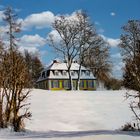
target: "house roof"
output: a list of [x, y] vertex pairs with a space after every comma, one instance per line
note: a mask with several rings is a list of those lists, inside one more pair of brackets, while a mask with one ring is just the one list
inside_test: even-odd
[[[56, 62], [54, 62], [49, 66], [44, 70], [68, 70], [67, 65], [67, 63], [55, 61]], [[72, 63], [70, 71], [71, 70], [79, 70], [79, 66], [80, 66], [78, 63], [74, 62], [75, 63]], [[85, 68], [83, 65], [81, 68], [81, 70], [90, 70], [86, 68]]]
[[[48, 76], [44, 78], [40, 76], [37, 82], [42, 81], [48, 79], [69, 79], [68, 71], [66, 75], [61, 75], [63, 74], [59, 72], [62, 71], [66, 71], [68, 70], [67, 65], [67, 63], [55, 61], [53, 63], [42, 71], [42, 73], [44, 72], [51, 71], [57, 71], [60, 73], [57, 75], [55, 75], [51, 72], [50, 72], [49, 76]], [[89, 75], [85, 74], [87, 73], [81, 74], [80, 79], [90, 79], [88, 80], [92, 79], [96, 79], [91, 71], [90, 74]], [[74, 64], [73, 62], [70, 70], [73, 71], [77, 71], [79, 70], [79, 66], [80, 66], [78, 63], [74, 62]], [[78, 79], [78, 72], [75, 72], [74, 75], [71, 75], [72, 79]], [[86, 71], [86, 70], [90, 71], [90, 70], [86, 68], [83, 66], [81, 66], [81, 71]]]

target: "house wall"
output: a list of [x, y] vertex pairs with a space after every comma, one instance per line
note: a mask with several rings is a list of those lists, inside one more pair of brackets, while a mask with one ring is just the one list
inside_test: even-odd
[[49, 89], [48, 86], [48, 81], [46, 80], [42, 81], [41, 81], [37, 83], [37, 88], [42, 89]]
[[[39, 82], [38, 83], [38, 88], [50, 90], [68, 90], [70, 86], [69, 84], [69, 80], [65, 80], [61, 79], [60, 80], [54, 79], [50, 80], [46, 80]], [[80, 80], [80, 90], [96, 90], [96, 80]], [[77, 80], [73, 80], [73, 89], [76, 90], [76, 88]]]

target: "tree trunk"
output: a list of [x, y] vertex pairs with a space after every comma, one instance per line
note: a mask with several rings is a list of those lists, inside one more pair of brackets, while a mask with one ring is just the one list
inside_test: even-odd
[[81, 70], [82, 64], [81, 63], [79, 64], [78, 77], [76, 86], [76, 90], [80, 90], [80, 82]]
[[3, 119], [2, 106], [2, 102], [0, 98], [0, 128], [3, 128]]
[[73, 81], [72, 80], [70, 68], [68, 68], [69, 80], [70, 85], [70, 89], [68, 90], [73, 90]]

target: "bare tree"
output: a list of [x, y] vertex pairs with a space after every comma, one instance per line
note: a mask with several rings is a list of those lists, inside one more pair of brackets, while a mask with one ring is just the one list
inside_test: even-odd
[[[4, 75], [3, 83], [3, 87], [4, 93], [6, 97], [5, 116], [5, 126], [12, 125], [14, 129], [14, 131], [21, 131], [23, 128], [24, 130], [23, 121], [24, 119], [30, 117], [31, 115], [31, 114], [28, 110], [27, 104], [28, 105], [30, 104], [26, 102], [26, 101], [30, 92], [30, 90], [26, 89], [25, 91], [25, 89], [29, 83], [30, 85], [29, 79], [29, 75], [25, 60], [24, 58], [18, 51], [14, 50], [13, 52], [9, 51], [5, 53], [4, 57], [3, 66], [2, 64], [3, 70], [3, 77]], [[14, 64], [11, 64], [11, 59], [13, 59]], [[23, 111], [24, 110], [26, 111]]]
[[121, 51], [123, 58], [124, 62], [127, 59], [133, 59], [136, 55], [137, 57], [137, 54], [140, 50], [139, 46], [140, 42], [140, 21], [138, 20], [129, 20], [127, 24], [124, 26], [122, 28], [124, 32], [121, 36], [121, 38], [120, 36], [121, 41], [120, 45]]
[[1, 40], [0, 42], [0, 80], [1, 78], [0, 83], [0, 128], [3, 128], [4, 126], [4, 122], [3, 118], [4, 118], [3, 114], [4, 106], [4, 97], [5, 95], [3, 91], [2, 86], [3, 83], [2, 82], [4, 77], [3, 76], [2, 68], [3, 54], [4, 49], [3, 48], [3, 44]]
[[[109, 47], [108, 47], [106, 42], [104, 41], [102, 37], [98, 35], [94, 26], [90, 21], [89, 18], [85, 12], [80, 12], [82, 13], [77, 13], [78, 15], [79, 24], [80, 32], [79, 39], [78, 37], [79, 44], [78, 49], [79, 47], [79, 53], [78, 53], [80, 68], [79, 66], [78, 78], [77, 85], [77, 89], [79, 89], [80, 81], [80, 77], [81, 65], [84, 65], [92, 70], [94, 74], [97, 78], [97, 79], [101, 79], [102, 76], [103, 77], [103, 74], [100, 76], [102, 72], [106, 73], [106, 77], [107, 75], [107, 73], [111, 71], [111, 67], [109, 60]], [[105, 65], [107, 65], [109, 66], [106, 66], [107, 70], [105, 71]], [[103, 70], [103, 66], [104, 64], [104, 68]], [[102, 67], [102, 71], [101, 69]]]
[[77, 13], [75, 17], [76, 18], [68, 18], [70, 17], [60, 16], [59, 18], [55, 19], [55, 22], [53, 24], [53, 28], [56, 30], [60, 37], [60, 41], [56, 43], [55, 42], [55, 37], [51, 35], [49, 35], [49, 39], [48, 40], [50, 45], [61, 55], [62, 55], [63, 59], [66, 60], [67, 63], [66, 63], [68, 70], [69, 77], [70, 83], [70, 90], [72, 90], [73, 89], [72, 82], [71, 72], [70, 71], [73, 60], [75, 59], [79, 52], [80, 48], [79, 49], [79, 44], [78, 40], [80, 32], [79, 24], [77, 16]]
[[78, 59], [79, 64], [78, 77], [77, 82], [76, 89], [79, 90], [80, 84], [81, 69], [84, 59], [86, 56], [86, 51], [92, 46], [96, 44], [97, 34], [95, 28], [91, 23], [89, 19], [89, 17], [86, 12], [82, 11], [78, 12], [77, 13], [77, 18], [79, 23], [78, 27], [79, 25], [79, 34], [76, 39], [77, 39], [77, 47], [79, 52], [78, 53], [77, 59]]
[[135, 92], [134, 93], [130, 92], [127, 92], [126, 94], [126, 98], [130, 98], [133, 100], [130, 103], [130, 107], [132, 111], [133, 112], [137, 122], [136, 122], [138, 130], [140, 130], [140, 72], [139, 74], [140, 70], [140, 54], [137, 55], [139, 56], [134, 56], [136, 57], [132, 60], [127, 61], [125, 66], [123, 78], [123, 84], [126, 88], [135, 90]]
[[105, 82], [109, 80], [112, 67], [112, 64], [110, 60], [110, 56], [109, 51], [110, 47], [108, 45], [102, 38], [103, 37], [97, 36], [96, 36], [95, 40], [92, 42], [94, 42], [92, 46], [85, 52], [86, 57], [85, 57], [83, 62], [85, 66], [89, 67], [92, 71], [95, 76], [98, 80], [103, 81]]
[[24, 58], [18, 50], [17, 48], [16, 41], [15, 33], [18, 33], [20, 30], [20, 24], [17, 24], [16, 20], [16, 16], [11, 8], [8, 7], [5, 11], [4, 15], [6, 15], [4, 19], [7, 24], [8, 28], [9, 26], [9, 32], [8, 30], [7, 34], [9, 37], [9, 42], [8, 49], [5, 50], [3, 55], [2, 58], [1, 64], [0, 75], [2, 77], [1, 82], [1, 89], [2, 87], [1, 95], [4, 95], [5, 99], [4, 114], [3, 120], [5, 127], [7, 127], [12, 124], [14, 131], [20, 131], [25, 128], [24, 127], [23, 122], [25, 118], [27, 118], [31, 117], [31, 113], [28, 110], [27, 104], [28, 105], [30, 104], [26, 102], [28, 98], [30, 91], [29, 89], [23, 90], [28, 86], [26, 85], [30, 84], [29, 75], [26, 63]]
[[123, 77], [123, 84], [126, 88], [135, 90], [137, 92], [131, 93], [133, 92], [127, 92], [126, 95], [127, 98], [133, 98], [132, 102], [130, 103], [130, 107], [136, 118], [137, 122], [137, 128], [140, 130], [140, 93], [140, 56], [140, 21], [138, 20], [130, 20], [124, 27], [123, 25], [123, 29], [124, 33], [121, 36], [121, 41], [120, 45], [124, 62], [125, 62], [125, 65]]
[[36, 53], [30, 53], [26, 50], [25, 49], [24, 54], [25, 60], [28, 68], [29, 74], [30, 72], [31, 85], [32, 87], [36, 87], [36, 82], [38, 79], [40, 75], [40, 73], [43, 69], [43, 65], [40, 60]]
[[49, 37], [49, 42], [51, 46], [53, 46], [58, 53], [60, 53], [67, 62], [67, 64], [69, 76], [71, 88], [72, 90], [72, 82], [70, 70], [72, 63], [74, 59], [77, 59], [79, 63], [79, 67], [77, 84], [76, 89], [79, 90], [80, 80], [81, 71], [81, 67], [87, 55], [90, 57], [88, 53], [90, 48], [95, 49], [98, 47], [103, 46], [105, 43], [101, 37], [96, 33], [95, 27], [91, 23], [87, 14], [83, 11], [79, 11], [77, 12], [76, 12], [75, 16], [71, 18], [72, 17], [67, 17], [61, 16], [57, 19], [55, 21], [53, 25], [54, 28], [58, 33], [60, 37], [60, 38], [59, 42], [55, 43], [55, 37], [51, 35]]

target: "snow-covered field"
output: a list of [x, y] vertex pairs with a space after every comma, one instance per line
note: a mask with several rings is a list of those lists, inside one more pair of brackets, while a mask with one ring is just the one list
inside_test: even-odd
[[121, 91], [72, 91], [74, 92], [68, 91], [49, 91], [43, 90], [35, 89], [31, 91], [31, 96], [29, 100], [31, 102], [31, 106], [32, 116], [31, 120], [26, 121], [26, 126], [27, 132], [23, 133], [12, 133], [9, 129], [5, 130], [0, 130], [0, 140], [13, 139], [24, 140], [22, 139], [30, 140], [34, 139], [45, 140], [43, 139], [52, 140], [94, 140], [92, 139], [99, 140], [136, 140], [140, 139], [140, 134], [136, 132], [123, 132], [119, 130], [121, 126], [133, 119], [132, 114], [129, 108], [128, 101], [125, 100], [124, 95], [126, 91], [123, 90]]

